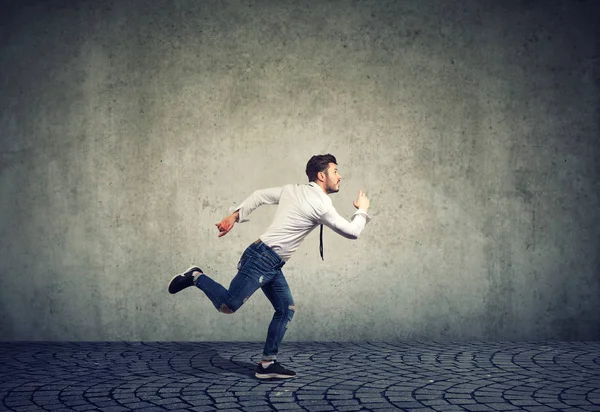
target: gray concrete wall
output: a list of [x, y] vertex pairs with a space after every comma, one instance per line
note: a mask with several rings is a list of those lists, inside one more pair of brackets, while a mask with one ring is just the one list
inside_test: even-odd
[[312, 154], [331, 152], [338, 157], [343, 189], [331, 198], [340, 213], [350, 218], [356, 194], [362, 187], [371, 198], [373, 220], [356, 242], [325, 231], [325, 262], [318, 255], [318, 230], [312, 233], [284, 268], [298, 308], [286, 340], [600, 340], [600, 243], [598, 9], [596, 1], [360, 1], [304, 2], [274, 1], [16, 2], [4, 12], [0, 48], [0, 218], [0, 335], [3, 340], [264, 340], [272, 309], [260, 291], [234, 316], [220, 315], [200, 291], [190, 289], [171, 297], [165, 288], [172, 275], [195, 263], [227, 285], [242, 252], [268, 226], [275, 207], [265, 206], [223, 238], [217, 238], [216, 222], [255, 189], [305, 181], [304, 166]]

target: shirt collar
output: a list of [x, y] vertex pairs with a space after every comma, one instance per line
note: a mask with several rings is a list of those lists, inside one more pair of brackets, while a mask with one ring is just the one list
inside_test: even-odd
[[309, 184], [307, 184], [313, 188], [317, 189], [319, 193], [325, 196], [327, 196], [323, 191], [321, 187], [315, 182], [309, 182]]
[[322, 192], [322, 190], [320, 186], [315, 182], [309, 182], [309, 184], [308, 185], [313, 188], [317, 189]]

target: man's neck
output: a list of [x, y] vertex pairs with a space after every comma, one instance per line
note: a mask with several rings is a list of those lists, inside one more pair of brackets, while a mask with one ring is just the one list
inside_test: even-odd
[[319, 186], [326, 195], [329, 193], [326, 191], [325, 184], [324, 182], [316, 181], [314, 183]]

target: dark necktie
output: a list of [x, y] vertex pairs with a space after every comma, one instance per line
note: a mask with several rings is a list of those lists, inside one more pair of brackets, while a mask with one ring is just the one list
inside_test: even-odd
[[324, 260], [323, 255], [323, 226], [321, 223], [320, 228], [320, 255], [322, 259], [323, 260]]

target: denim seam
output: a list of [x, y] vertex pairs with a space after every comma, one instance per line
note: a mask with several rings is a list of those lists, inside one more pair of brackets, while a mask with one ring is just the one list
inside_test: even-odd
[[[216, 298], [215, 295], [214, 295], [208, 291], [205, 290], [201, 288], [199, 284], [200, 282], [201, 276], [200, 276], [196, 279], [195, 283], [196, 287], [204, 292], [212, 303]], [[218, 311], [220, 309], [215, 305], [213, 304]]]
[[[280, 295], [278, 294], [277, 293], [277, 297], [279, 301], [280, 307], [282, 308], [282, 312], [281, 317], [278, 323], [276, 332], [276, 337], [278, 337], [280, 333], [281, 325], [284, 318], [286, 318], [285, 313], [285, 309]], [[279, 347], [276, 348], [279, 349]]]

